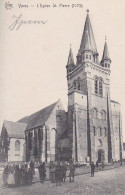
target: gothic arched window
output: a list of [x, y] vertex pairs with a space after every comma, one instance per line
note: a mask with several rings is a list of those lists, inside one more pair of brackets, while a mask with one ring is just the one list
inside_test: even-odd
[[97, 117], [97, 109], [95, 108], [93, 108], [93, 118], [96, 119]]
[[77, 89], [80, 90], [81, 89], [80, 82], [80, 78], [78, 78], [77, 81]]
[[74, 89], [76, 89], [76, 81], [74, 81], [73, 84]]
[[98, 77], [95, 77], [95, 82], [94, 80], [95, 84], [95, 94], [98, 94]]
[[21, 141], [17, 140], [15, 142], [15, 151], [20, 151], [20, 142]]
[[99, 95], [102, 96], [103, 96], [103, 82], [101, 78], [99, 80]]

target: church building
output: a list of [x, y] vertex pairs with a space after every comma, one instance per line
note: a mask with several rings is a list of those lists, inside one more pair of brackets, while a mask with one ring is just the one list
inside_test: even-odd
[[122, 153], [122, 136], [121, 121], [120, 104], [117, 102], [111, 99], [110, 93], [110, 89], [111, 59], [109, 55], [108, 48], [106, 40], [105, 40], [103, 53], [101, 61], [99, 61], [99, 54], [97, 49], [93, 31], [89, 15], [88, 11], [86, 19], [83, 33], [79, 50], [77, 56], [77, 61], [75, 65], [73, 57], [72, 49], [70, 48], [67, 66], [66, 65], [67, 73], [68, 95], [68, 126], [69, 142], [72, 153], [72, 157], [76, 162], [97, 161], [102, 162], [102, 161], [107, 163], [113, 160], [120, 160]]
[[[57, 160], [64, 161], [68, 161], [73, 158], [74, 162], [83, 164], [92, 161], [96, 162], [97, 160], [100, 162], [109, 163], [113, 161], [117, 161], [122, 159], [123, 144], [122, 139], [122, 130], [120, 104], [111, 99], [110, 90], [111, 59], [109, 55], [107, 42], [105, 39], [103, 54], [100, 62], [99, 59], [99, 54], [96, 45], [88, 10], [87, 14], [82, 37], [80, 47], [78, 51], [76, 63], [74, 61], [72, 50], [70, 47], [67, 65], [66, 64], [68, 93], [68, 112], [65, 111], [60, 100], [35, 113], [18, 120], [17, 133], [19, 132], [19, 124], [23, 123], [23, 133], [25, 130], [26, 154], [26, 161], [30, 161], [32, 159], [44, 162], [50, 162], [50, 160], [57, 161]], [[6, 130], [9, 132], [10, 127], [4, 125], [2, 137], [5, 139]], [[11, 125], [11, 134], [16, 127]], [[13, 142], [18, 141], [14, 136]]]

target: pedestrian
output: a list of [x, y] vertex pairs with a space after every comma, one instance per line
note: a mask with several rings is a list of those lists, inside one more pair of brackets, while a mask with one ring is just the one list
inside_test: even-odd
[[8, 181], [9, 171], [9, 167], [10, 166], [6, 165], [3, 171], [3, 180], [4, 186], [8, 186]]
[[31, 168], [29, 166], [28, 173], [28, 184], [31, 185], [32, 183], [33, 177], [33, 173]]
[[73, 162], [73, 160], [71, 160], [69, 164], [69, 171], [70, 169], [69, 176], [69, 182], [74, 182], [74, 176], [75, 170], [75, 166]]
[[35, 175], [35, 165], [33, 161], [30, 162], [30, 167], [32, 171], [32, 175]]
[[10, 166], [9, 170], [8, 183], [9, 188], [10, 187], [14, 187], [15, 186], [14, 173], [14, 169], [13, 165], [11, 166]]
[[59, 186], [57, 185], [61, 186], [61, 182], [62, 178], [61, 171], [62, 173], [60, 162], [57, 162], [57, 163], [56, 167], [55, 172], [56, 186]]
[[102, 169], [104, 169], [104, 162], [102, 162]]
[[41, 161], [39, 168], [39, 175], [41, 183], [43, 183], [45, 179], [46, 175], [45, 163], [42, 163]]
[[65, 182], [66, 178], [66, 174], [67, 168], [65, 164], [65, 162], [63, 162], [61, 166], [62, 172], [62, 182]]
[[98, 170], [98, 159], [96, 162], [96, 167]]
[[51, 181], [51, 183], [54, 183], [55, 181], [55, 166], [53, 161], [50, 161], [49, 166], [49, 177]]
[[23, 185], [24, 185], [24, 174], [25, 170], [24, 169], [24, 165], [22, 163], [20, 170], [20, 184]]
[[91, 177], [94, 177], [95, 167], [95, 166], [94, 162], [92, 162], [90, 163], [91, 169]]
[[28, 183], [28, 166], [29, 165], [25, 164], [24, 169], [24, 185], [27, 185]]
[[16, 188], [18, 186], [20, 186], [20, 180], [21, 182], [20, 177], [20, 170], [19, 165], [16, 165], [15, 167], [14, 176], [15, 184]]

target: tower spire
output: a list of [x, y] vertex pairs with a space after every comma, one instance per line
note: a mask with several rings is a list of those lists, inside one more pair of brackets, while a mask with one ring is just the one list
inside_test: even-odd
[[83, 53], [84, 50], [90, 50], [94, 53], [97, 53], [97, 49], [94, 36], [90, 20], [89, 14], [89, 10], [87, 10], [87, 14], [85, 23], [84, 28], [83, 34], [80, 47], [80, 53]]
[[72, 47], [71, 49], [71, 45], [70, 43], [70, 48], [69, 53], [67, 65], [66, 67], [67, 71], [67, 75], [71, 73], [75, 68], [74, 60], [73, 56]]
[[105, 35], [105, 41], [103, 53], [101, 63], [102, 66], [106, 68], [110, 68], [111, 58], [110, 60], [109, 53], [107, 43], [107, 38]]
[[107, 41], [107, 37], [105, 35], [105, 43], [103, 53], [102, 60], [107, 59], [111, 60], [110, 59], [108, 50]]
[[68, 59], [67, 65], [74, 65], [73, 53], [72, 52], [71, 43], [70, 45], [70, 49]]

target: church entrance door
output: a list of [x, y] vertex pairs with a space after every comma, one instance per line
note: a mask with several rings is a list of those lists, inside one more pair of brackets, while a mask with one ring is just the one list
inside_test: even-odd
[[98, 149], [98, 160], [99, 164], [100, 162], [104, 162], [105, 158], [104, 152], [101, 148], [99, 151]]

